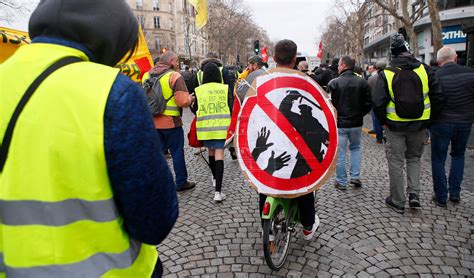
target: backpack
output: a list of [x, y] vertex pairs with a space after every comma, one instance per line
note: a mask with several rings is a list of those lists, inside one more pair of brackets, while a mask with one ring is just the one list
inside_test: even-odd
[[418, 119], [424, 114], [424, 102], [423, 85], [419, 76], [411, 69], [402, 69], [391, 67], [385, 69], [394, 72], [392, 83], [392, 88], [394, 96], [393, 103], [394, 101], [396, 114], [401, 118], [410, 119]]
[[164, 112], [166, 108], [166, 105], [173, 96], [173, 94], [167, 99], [164, 97], [160, 80], [164, 75], [168, 73], [167, 71], [159, 75], [150, 74], [149, 78], [147, 78], [143, 84], [143, 88], [146, 94], [147, 99], [149, 107], [153, 115], [155, 116]]

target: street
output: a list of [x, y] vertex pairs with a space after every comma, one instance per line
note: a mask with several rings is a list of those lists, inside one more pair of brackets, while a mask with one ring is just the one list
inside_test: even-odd
[[[466, 152], [466, 164], [461, 203], [456, 206], [449, 202], [447, 210], [437, 207], [431, 202], [432, 188], [429, 144], [425, 150], [422, 162], [422, 191], [420, 197], [422, 210], [418, 212], [407, 209], [403, 216], [386, 207], [384, 199], [388, 194], [389, 184], [387, 164], [383, 145], [378, 145], [364, 132], [362, 142], [362, 189], [351, 188], [345, 192], [337, 191], [333, 185], [334, 179], [329, 180], [317, 193], [316, 210], [321, 220], [321, 224], [312, 241], [303, 241], [300, 228], [292, 244], [287, 263], [279, 272], [272, 272], [264, 262], [260, 222], [258, 214], [258, 195], [248, 185], [242, 175], [237, 161], [232, 161], [226, 150], [223, 192], [227, 194], [227, 199], [219, 205], [212, 200], [214, 190], [207, 165], [200, 156], [193, 155], [194, 149], [186, 147], [186, 157], [190, 180], [198, 182], [196, 188], [179, 194], [180, 214], [178, 221], [168, 237], [158, 248], [165, 270], [165, 277], [201, 276], [208, 277], [260, 277], [267, 276], [304, 277], [329, 277], [333, 276], [360, 277], [418, 276], [418, 274], [449, 276], [470, 277], [474, 276], [473, 235], [474, 195], [474, 150]], [[191, 120], [190, 111], [186, 108], [184, 118], [186, 135]], [[366, 123], [371, 119], [366, 117]]]

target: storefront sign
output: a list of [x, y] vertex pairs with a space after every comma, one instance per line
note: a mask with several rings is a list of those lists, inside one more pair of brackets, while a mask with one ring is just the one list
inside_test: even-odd
[[461, 26], [459, 25], [455, 25], [457, 26], [452, 26], [444, 27], [442, 33], [442, 43], [444, 44], [465, 43], [467, 35], [461, 30]]

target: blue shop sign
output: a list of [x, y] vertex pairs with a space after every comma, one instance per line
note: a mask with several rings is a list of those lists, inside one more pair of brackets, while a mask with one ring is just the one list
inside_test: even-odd
[[461, 26], [459, 25], [455, 25], [457, 26], [452, 26], [444, 27], [442, 30], [442, 43], [445, 44], [461, 43], [465, 43], [467, 35], [461, 30]]

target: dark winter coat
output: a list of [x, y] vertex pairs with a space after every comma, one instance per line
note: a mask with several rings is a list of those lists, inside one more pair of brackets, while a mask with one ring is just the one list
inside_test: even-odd
[[[441, 103], [440, 114], [432, 118], [433, 122], [456, 123], [474, 123], [474, 69], [458, 65], [453, 62], [444, 65], [436, 71], [435, 76], [437, 78], [440, 88], [440, 90], [444, 98], [445, 102]], [[438, 105], [433, 103], [432, 107]]]
[[338, 78], [331, 80], [328, 85], [328, 91], [331, 95], [332, 102], [337, 111], [337, 128], [344, 128], [361, 127], [363, 124], [363, 117], [372, 109], [372, 104], [370, 88], [366, 80], [358, 76], [351, 70], [344, 70]]

